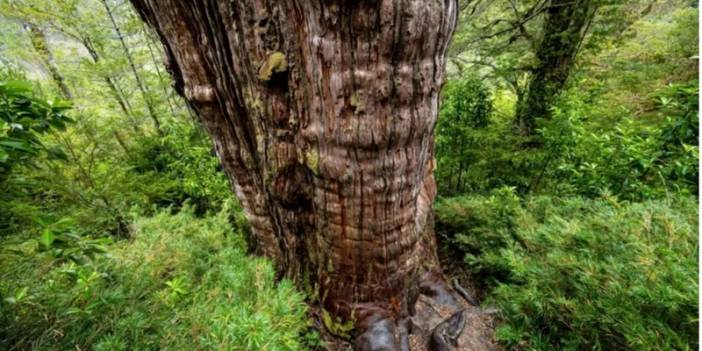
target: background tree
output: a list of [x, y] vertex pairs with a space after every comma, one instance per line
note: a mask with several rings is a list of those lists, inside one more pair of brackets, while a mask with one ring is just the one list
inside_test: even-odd
[[624, 39], [627, 28], [640, 18], [650, 13], [654, 8], [662, 6], [655, 1], [630, 1], [608, 0], [566, 1], [546, 0], [524, 1], [496, 1], [468, 0], [462, 2], [461, 21], [453, 44], [449, 52], [450, 60], [459, 71], [468, 70], [477, 71], [490, 80], [493, 85], [509, 89], [515, 95], [515, 130], [521, 135], [534, 139], [536, 118], [548, 117], [557, 97], [566, 86], [567, 80], [577, 63], [577, 57], [585, 51], [594, 53], [612, 43]]
[[116, 21], [109, 4], [107, 0], [103, 0], [102, 2], [104, 6], [114, 30], [118, 38], [124, 52], [124, 56], [127, 60], [130, 69], [133, 74], [138, 87], [145, 102], [150, 118], [151, 118], [158, 133], [162, 133], [161, 128], [161, 123], [156, 113], [151, 99], [146, 86], [142, 78], [135, 65], [134, 60], [120, 28]]
[[515, 123], [519, 133], [526, 136], [533, 135], [537, 119], [547, 117], [554, 100], [564, 87], [574, 63], [576, 56], [582, 45], [599, 5], [597, 1], [587, 0], [552, 0], [546, 5], [541, 38], [535, 51], [535, 55], [538, 63], [533, 69], [527, 85], [526, 95], [518, 102], [515, 119]]
[[50, 73], [52, 78], [60, 90], [65, 99], [72, 99], [73, 95], [66, 84], [63, 76], [59, 71], [54, 61], [53, 56], [47, 42], [44, 32], [37, 26], [29, 22], [23, 24], [30, 34], [32, 45], [37, 54], [41, 59], [45, 67]]
[[[48, 76], [50, 84], [39, 84], [36, 89], [48, 95], [66, 96], [46, 63], [46, 49], [51, 56], [54, 71], [60, 73], [64, 85], [70, 88], [74, 109], [69, 113], [76, 123], [65, 133], [47, 135], [46, 145], [61, 147], [66, 153], [66, 162], [37, 162], [42, 171], [33, 172], [32, 180], [41, 183], [48, 181], [52, 186], [46, 192], [70, 199], [78, 207], [64, 206], [59, 212], [77, 219], [80, 224], [119, 235], [126, 235], [129, 207], [143, 202], [168, 203], [185, 201], [182, 190], [187, 179], [154, 187], [144, 177], [153, 177], [156, 170], [163, 170], [162, 166], [154, 167], [154, 163], [143, 164], [141, 157], [149, 157], [154, 160], [166, 158], [177, 145], [159, 136], [149, 110], [162, 117], [160, 121], [166, 123], [188, 115], [188, 110], [182, 100], [174, 100], [175, 94], [170, 88], [171, 80], [159, 73], [151, 54], [157, 47], [149, 47], [142, 22], [127, 2], [107, 1], [113, 17], [108, 14], [104, 2], [87, 0], [61, 0], [54, 2], [24, 0], [20, 1], [0, 1], [3, 43], [2, 54], [10, 68], [27, 72], [27, 76], [42, 82]], [[170, 124], [181, 138], [191, 138], [191, 133], [202, 135], [199, 126], [186, 123]], [[27, 28], [25, 23], [30, 23], [43, 34], [43, 50], [37, 50], [32, 43], [39, 43]], [[205, 139], [198, 137], [187, 141], [194, 141], [198, 151], [206, 154], [212, 150]], [[123, 187], [152, 188], [142, 195], [125, 191]], [[143, 85], [150, 88], [142, 95], [137, 74]], [[129, 51], [136, 75], [124, 50], [126, 45]], [[194, 201], [205, 208], [209, 207], [208, 200]], [[119, 27], [123, 41], [115, 34], [114, 23]], [[140, 184], [131, 182], [134, 177], [142, 179]], [[195, 192], [193, 185], [188, 185], [188, 192]], [[138, 170], [139, 175], [132, 174], [129, 168]], [[155, 91], [168, 93], [157, 97]], [[208, 163], [191, 166], [200, 168]], [[32, 216], [22, 216], [28, 221]], [[211, 191], [202, 189], [201, 194]]]

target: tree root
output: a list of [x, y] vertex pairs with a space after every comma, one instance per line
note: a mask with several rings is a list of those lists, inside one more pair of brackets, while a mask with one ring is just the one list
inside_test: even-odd
[[423, 351], [484, 350], [492, 350], [492, 325], [483, 321], [488, 319], [487, 314], [477, 307], [478, 302], [454, 279], [453, 288], [446, 283], [442, 276], [437, 273], [427, 273], [420, 279], [419, 288], [420, 295], [414, 305], [410, 308], [412, 316], [397, 320], [397, 316], [383, 308], [364, 306], [359, 309], [354, 347], [355, 351]]
[[435, 328], [432, 333], [429, 345], [429, 350], [434, 351], [450, 351], [452, 350], [451, 346], [456, 347], [458, 346], [458, 338], [462, 332], [465, 326], [465, 321], [464, 310], [460, 310], [447, 319], [446, 319]]
[[400, 346], [400, 351], [411, 351], [409, 341], [409, 335], [411, 332], [411, 322], [409, 318], [405, 318], [398, 323], [399, 342]]
[[398, 343], [395, 337], [396, 333], [395, 321], [381, 313], [372, 313], [361, 320], [361, 324], [358, 328], [363, 331], [356, 337], [354, 344], [355, 350], [364, 351], [400, 351]]
[[461, 286], [457, 279], [454, 278], [452, 281], [453, 282], [453, 286], [456, 291], [457, 292], [469, 303], [474, 306], [478, 306], [481, 304], [462, 286]]

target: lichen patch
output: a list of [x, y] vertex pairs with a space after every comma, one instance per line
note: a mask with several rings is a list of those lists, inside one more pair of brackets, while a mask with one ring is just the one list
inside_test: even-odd
[[287, 71], [288, 65], [286, 57], [284, 53], [277, 51], [270, 54], [259, 70], [258, 78], [262, 81], [269, 81], [274, 73], [282, 73]]

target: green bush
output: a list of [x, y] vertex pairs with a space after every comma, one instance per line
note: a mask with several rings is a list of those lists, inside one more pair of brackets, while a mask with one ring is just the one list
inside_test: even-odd
[[233, 197], [228, 181], [213, 150], [212, 142], [199, 127], [185, 121], [172, 121], [163, 128], [163, 135], [152, 135], [140, 138], [132, 150], [127, 160], [133, 172], [133, 176], [150, 177], [156, 182], [161, 183], [161, 191], [152, 193], [147, 203], [163, 206], [180, 206], [187, 200], [196, 210], [199, 215], [209, 211], [219, 211], [224, 201]]
[[60, 154], [60, 150], [47, 150], [41, 141], [39, 136], [54, 130], [64, 130], [66, 126], [71, 120], [63, 112], [70, 108], [70, 104], [64, 101], [57, 100], [51, 101], [45, 101], [34, 92], [30, 82], [19, 80], [5, 80], [6, 73], [0, 71], [0, 186], [6, 178], [13, 167], [18, 164], [25, 164], [42, 152], [51, 151], [55, 154]]
[[480, 78], [472, 75], [468, 75], [447, 82], [442, 90], [442, 102], [436, 128], [436, 142], [437, 164], [436, 178], [440, 193], [454, 193], [476, 188], [480, 174], [475, 178], [477, 165], [482, 155], [480, 151], [481, 144], [485, 144], [489, 136], [485, 135], [485, 129], [491, 124], [492, 104], [492, 99], [489, 91]]
[[20, 227], [32, 224], [31, 215], [35, 212], [33, 204], [18, 200], [33, 186], [20, 170], [34, 172], [38, 159], [66, 159], [66, 154], [60, 146], [44, 144], [44, 137], [52, 132], [63, 131], [72, 120], [65, 114], [71, 104], [60, 100], [49, 101], [38, 93], [36, 87], [17, 72], [0, 68], [0, 237]]
[[506, 346], [533, 350], [618, 350], [625, 349], [648, 350], [674, 349], [685, 350], [697, 349], [698, 339], [698, 242], [697, 199], [685, 197], [636, 203], [621, 202], [613, 198], [596, 199], [541, 197], [529, 198], [522, 203], [510, 189], [502, 189], [487, 197], [463, 197], [440, 200], [436, 207], [438, 231], [448, 243], [464, 252], [467, 266], [481, 279], [491, 282], [486, 304], [493, 304], [501, 310], [502, 325], [498, 329], [497, 336]]
[[561, 196], [583, 196], [593, 198], [607, 194], [613, 194], [622, 199], [637, 200], [660, 198], [672, 193], [697, 194], [698, 164], [698, 85], [697, 81], [673, 84], [657, 90], [649, 96], [650, 110], [645, 120], [626, 111], [607, 111], [612, 115], [599, 116], [592, 106], [590, 97], [574, 88], [565, 93], [553, 109], [552, 118], [541, 122], [538, 132], [541, 141], [539, 147], [523, 148], [524, 140], [513, 133], [512, 116], [495, 113], [479, 118], [481, 125], [471, 119], [489, 112], [489, 97], [480, 83], [466, 78], [452, 81], [442, 96], [442, 108], [436, 131], [437, 168], [435, 172], [440, 195], [454, 195], [466, 193], [488, 193], [492, 189], [506, 186], [513, 187], [521, 194], [547, 194]]
[[613, 125], [596, 129], [586, 121], [591, 111], [586, 102], [574, 95], [564, 99], [554, 111], [553, 119], [545, 124], [540, 131], [544, 140], [543, 160], [539, 166], [531, 190], [536, 191], [545, 188], [551, 189], [551, 193], [595, 197], [610, 193], [629, 200], [660, 198], [671, 192], [680, 192], [686, 195], [697, 194], [699, 154], [698, 141], [698, 82], [686, 84], [674, 84], [655, 92], [658, 120], [653, 123], [646, 123], [635, 117], [624, 117]]
[[180, 350], [211, 349], [242, 350], [295, 350], [303, 348], [301, 342], [308, 325], [303, 297], [287, 279], [275, 284], [273, 266], [264, 259], [247, 256], [242, 236], [232, 231], [227, 219], [227, 208], [217, 216], [195, 217], [191, 208], [187, 207], [173, 216], [166, 211], [149, 218], [140, 218], [133, 224], [131, 240], [123, 240], [107, 246], [108, 254], [96, 256], [84, 265], [61, 259], [42, 247], [42, 235], [28, 241], [18, 236], [9, 237], [0, 252], [0, 348], [9, 349]]
[[233, 198], [228, 181], [212, 150], [211, 141], [194, 126], [184, 122], [172, 121], [163, 125], [163, 135], [143, 135], [125, 146], [126, 151], [116, 142], [112, 131], [97, 132], [93, 137], [90, 132], [100, 129], [89, 120], [82, 119], [63, 133], [65, 138], [47, 140], [47, 145], [57, 145], [67, 150], [68, 159], [59, 163], [44, 157], [37, 157], [34, 168], [16, 167], [13, 173], [13, 182], [6, 182], [0, 197], [0, 209], [5, 215], [0, 217], [0, 236], [32, 229], [35, 225], [33, 218], [50, 214], [55, 217], [71, 217], [82, 231], [91, 235], [106, 234], [118, 237], [127, 235], [129, 222], [134, 214], [151, 214], [161, 208], [169, 207], [177, 210], [187, 202], [194, 207], [197, 215], [219, 212], [225, 200]]

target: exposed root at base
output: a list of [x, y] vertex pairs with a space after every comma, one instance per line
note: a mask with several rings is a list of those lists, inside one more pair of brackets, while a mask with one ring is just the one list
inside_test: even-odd
[[464, 310], [460, 310], [449, 318], [445, 320], [435, 327], [431, 335], [429, 346], [429, 349], [435, 351], [451, 351], [452, 347], [458, 347], [458, 338], [463, 331], [465, 324]]
[[357, 333], [354, 344], [354, 351], [437, 351], [470, 350], [480, 351], [497, 349], [493, 336], [494, 326], [493, 316], [494, 311], [484, 310], [477, 306], [477, 302], [455, 281], [452, 290], [441, 276], [435, 273], [426, 273], [420, 281], [420, 295], [415, 303], [412, 316], [398, 321], [389, 312], [377, 307], [363, 309], [358, 318]]
[[396, 336], [398, 334], [395, 321], [384, 313], [380, 312], [375, 312], [361, 319], [358, 328], [363, 331], [356, 337], [354, 345], [354, 350], [392, 351], [400, 351]]

